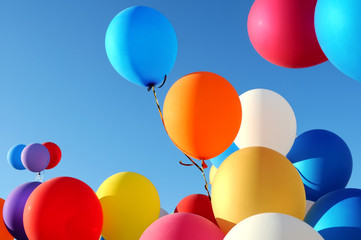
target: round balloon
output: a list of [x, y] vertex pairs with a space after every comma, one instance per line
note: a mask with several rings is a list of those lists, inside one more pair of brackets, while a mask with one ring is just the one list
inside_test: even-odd
[[221, 154], [217, 156], [214, 158], [210, 159], [211, 162], [217, 169], [223, 161], [230, 155], [240, 149], [234, 144], [236, 143], [232, 143], [230, 147]]
[[177, 51], [177, 40], [175, 32], [171, 24], [166, 17], [156, 10], [145, 6], [134, 6], [126, 9], [119, 13], [111, 22], [106, 33], [105, 42], [106, 52], [110, 62], [117, 72], [126, 79], [131, 82], [139, 85], [149, 87], [163, 81], [164, 77], [170, 72], [175, 62]]
[[310, 209], [314, 204], [314, 202], [309, 200], [306, 200], [306, 207], [305, 216], [307, 214]]
[[250, 217], [237, 224], [226, 236], [223, 240], [238, 240], [242, 239], [249, 240], [304, 240], [323, 240], [319, 233], [310, 226], [301, 220], [297, 218], [287, 215], [279, 213], [262, 213]]
[[360, 214], [361, 208], [361, 189], [340, 189], [327, 194], [318, 200], [309, 211], [305, 218], [305, 222], [312, 226], [317, 231], [322, 235], [325, 240], [338, 240], [342, 239], [353, 240], [357, 240], [361, 239], [361, 218]]
[[167, 211], [162, 208], [160, 208], [160, 213], [158, 218], [160, 218], [169, 214]]
[[139, 240], [222, 240], [224, 237], [224, 235], [220, 229], [214, 224], [205, 218], [194, 214], [188, 213], [178, 213], [174, 214], [168, 215], [159, 219], [147, 228]]
[[217, 171], [217, 169], [213, 164], [210, 170], [209, 175], [210, 184], [213, 184], [213, 182], [215, 175]]
[[0, 239], [3, 240], [13, 240], [14, 238], [9, 232], [7, 229], [3, 219], [3, 208], [5, 201], [4, 199], [0, 198]]
[[46, 169], [51, 169], [58, 165], [59, 161], [60, 162], [62, 154], [60, 149], [59, 146], [54, 143], [50, 142], [46, 142], [41, 145], [43, 145], [48, 149], [50, 156], [50, 160], [48, 166], [47, 165]]
[[99, 201], [93, 190], [85, 183], [77, 179], [69, 177], [58, 177], [47, 181], [34, 190], [26, 203], [24, 213], [24, 225], [26, 233], [31, 240], [62, 240], [66, 239], [73, 240], [85, 239], [90, 240], [99, 240], [101, 233], [103, 221], [102, 209]]
[[240, 149], [245, 147], [258, 146], [266, 147], [274, 150], [284, 155], [286, 155], [291, 148], [296, 137], [296, 133], [297, 127], [295, 115], [289, 103], [280, 95], [270, 90], [264, 89], [256, 89], [245, 92], [240, 97], [242, 105], [243, 115], [242, 124], [235, 140], [235, 143]]
[[104, 215], [104, 224], [102, 234], [106, 240], [138, 240], [146, 228], [159, 217], [160, 211], [160, 201], [158, 193], [153, 184], [145, 177], [139, 174], [131, 172], [122, 172], [114, 175], [105, 180], [98, 189], [97, 194], [102, 206]]
[[226, 233], [233, 227], [241, 221], [248, 217], [259, 213], [270, 212], [277, 212], [291, 215], [300, 219], [304, 218], [306, 202], [304, 189], [302, 181], [296, 169], [289, 160], [277, 152], [267, 148], [261, 147], [248, 147], [240, 150], [234, 153], [225, 160], [218, 169], [212, 187], [212, 205], [215, 216], [219, 226]]
[[190, 156], [201, 160], [205, 160], [213, 158], [225, 151], [231, 145], [237, 134], [240, 127], [242, 116], [242, 111], [241, 104], [236, 91], [230, 83], [222, 77], [214, 73], [208, 72], [197, 72], [185, 76], [178, 80], [171, 88], [167, 94], [164, 103], [164, 121], [165, 127], [170, 137], [177, 147]]
[[249, 37], [253, 46], [260, 55], [268, 61], [279, 66], [291, 68], [301, 68], [313, 66], [321, 63], [327, 60], [327, 59], [320, 47], [316, 37], [314, 25], [314, 14], [317, 0], [256, 0], [251, 9], [248, 18], [248, 31]]
[[8, 151], [7, 155], [7, 159], [10, 165], [14, 168], [18, 170], [22, 170], [26, 169], [22, 163], [21, 160], [21, 154], [26, 145], [22, 144], [19, 144], [14, 146]]
[[50, 154], [46, 147], [41, 144], [37, 143], [27, 145], [23, 150], [21, 154], [21, 160], [24, 166], [29, 170], [33, 172], [40, 172], [44, 170], [49, 164], [50, 160]]
[[30, 195], [41, 183], [39, 182], [29, 182], [21, 185], [14, 189], [8, 196], [4, 204], [3, 211], [3, 216], [4, 222], [7, 228], [13, 237], [19, 240], [26, 240], [29, 238], [25, 232], [23, 220], [23, 215], [26, 203]]
[[350, 150], [344, 141], [337, 135], [329, 131], [318, 129], [305, 132], [297, 137], [293, 146], [287, 157], [299, 171], [305, 186], [307, 200], [315, 201], [327, 193], [340, 188], [345, 188], [351, 176], [352, 170], [352, 158]]
[[360, 67], [361, 63], [361, 48], [360, 44], [361, 40], [361, 29], [359, 23], [361, 20], [361, 2], [358, 0], [318, 0], [315, 13], [315, 26], [317, 37], [322, 49], [332, 64], [345, 74], [354, 79], [361, 81], [361, 71]]

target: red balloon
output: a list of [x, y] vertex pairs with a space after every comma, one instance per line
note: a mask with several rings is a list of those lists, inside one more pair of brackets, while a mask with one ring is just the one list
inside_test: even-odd
[[208, 197], [208, 196], [201, 194], [193, 194], [186, 197], [179, 202], [174, 211], [174, 213], [192, 213], [203, 217], [209, 220], [218, 226], [218, 224], [215, 218], [212, 207], [211, 202]]
[[77, 240], [81, 239], [92, 240], [98, 240], [101, 234], [103, 223], [103, 215], [100, 202], [92, 189], [85, 183], [77, 179], [69, 177], [59, 177], [47, 181], [43, 183], [32, 192], [25, 205], [23, 218], [25, 231], [29, 239], [34, 240]]
[[41, 145], [43, 145], [47, 148], [50, 154], [50, 161], [46, 169], [51, 169], [58, 165], [59, 161], [60, 162], [62, 154], [60, 149], [59, 146], [54, 143], [50, 142], [46, 142]]
[[294, 68], [301, 68], [313, 66], [321, 63], [327, 60], [327, 59], [320, 47], [316, 36], [314, 24], [314, 14], [317, 0], [256, 0], [251, 9], [248, 18], [248, 33], [252, 44], [258, 53], [267, 60], [272, 63], [283, 67]]

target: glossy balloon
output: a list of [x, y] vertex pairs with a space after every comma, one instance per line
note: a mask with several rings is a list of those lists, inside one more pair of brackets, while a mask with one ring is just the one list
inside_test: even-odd
[[307, 214], [310, 209], [314, 204], [314, 202], [309, 200], [306, 200], [306, 208], [305, 215], [307, 215]]
[[209, 175], [210, 184], [213, 184], [214, 178], [216, 174], [217, 170], [217, 169], [213, 164], [210, 170]]
[[171, 24], [166, 17], [156, 10], [145, 6], [134, 6], [126, 9], [119, 13], [111, 22], [106, 33], [105, 42], [106, 52], [110, 62], [117, 72], [126, 79], [131, 82], [146, 87], [162, 82], [165, 76], [168, 75], [174, 65], [177, 53], [177, 40], [175, 32]]
[[8, 151], [7, 155], [7, 159], [10, 165], [14, 168], [18, 170], [22, 170], [26, 169], [21, 161], [21, 154], [26, 145], [22, 144], [19, 144], [14, 146]]
[[49, 164], [50, 160], [50, 154], [46, 147], [41, 144], [37, 143], [27, 145], [23, 150], [21, 154], [21, 160], [24, 166], [29, 170], [33, 172], [40, 172], [44, 170]]
[[214, 158], [210, 159], [211, 162], [217, 169], [223, 161], [229, 156], [233, 153], [240, 149], [234, 144], [236, 143], [232, 143], [230, 147], [221, 154], [217, 156]]
[[61, 151], [61, 150], [57, 144], [50, 142], [46, 142], [41, 145], [43, 145], [48, 149], [50, 156], [50, 160], [48, 166], [47, 165], [46, 169], [51, 169], [58, 165], [61, 159], [62, 154]]
[[162, 208], [160, 208], [160, 213], [158, 218], [160, 218], [169, 214], [167, 211]]
[[14, 238], [9, 232], [7, 229], [3, 219], [3, 208], [5, 201], [4, 199], [0, 198], [0, 239], [3, 240], [13, 240]]

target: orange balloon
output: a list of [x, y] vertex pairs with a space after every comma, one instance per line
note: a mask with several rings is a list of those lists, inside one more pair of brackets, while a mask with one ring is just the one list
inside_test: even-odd
[[242, 116], [242, 110], [240, 101], [237, 92], [227, 80], [217, 74], [209, 72], [196, 72], [185, 76], [180, 79], [172, 86], [167, 95], [163, 106], [165, 128], [175, 145], [188, 155], [197, 159], [206, 160], [215, 157], [225, 151], [232, 143], [237, 135], [240, 127]]
[[1, 213], [0, 217], [1, 215], [0, 224], [0, 239], [3, 240], [13, 240], [14, 238], [8, 231], [3, 220], [3, 214], [2, 216], [3, 211], [3, 207], [5, 200], [1, 198], [0, 199], [0, 209]]

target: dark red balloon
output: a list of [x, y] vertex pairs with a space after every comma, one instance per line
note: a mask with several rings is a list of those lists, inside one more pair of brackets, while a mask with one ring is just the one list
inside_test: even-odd
[[43, 183], [32, 192], [26, 203], [23, 218], [25, 231], [29, 239], [34, 240], [77, 240], [81, 239], [92, 240], [98, 240], [101, 234], [103, 223], [103, 215], [100, 202], [92, 189], [86, 184], [78, 179], [67, 177], [59, 177], [47, 181]]
[[267, 60], [272, 63], [283, 67], [294, 68], [301, 68], [313, 66], [321, 63], [327, 60], [327, 59], [320, 47], [316, 36], [314, 24], [314, 16], [317, 0], [256, 0], [251, 9], [248, 18], [248, 33], [252, 44], [258, 53]]
[[186, 197], [179, 202], [175, 209], [174, 213], [192, 213], [203, 217], [209, 220], [218, 226], [218, 224], [215, 218], [212, 207], [211, 202], [208, 197], [208, 196], [201, 194], [193, 194]]
[[62, 154], [60, 149], [59, 146], [54, 143], [50, 142], [46, 142], [41, 145], [43, 145], [47, 148], [50, 154], [50, 161], [46, 169], [51, 169], [58, 165], [59, 161], [60, 162]]

